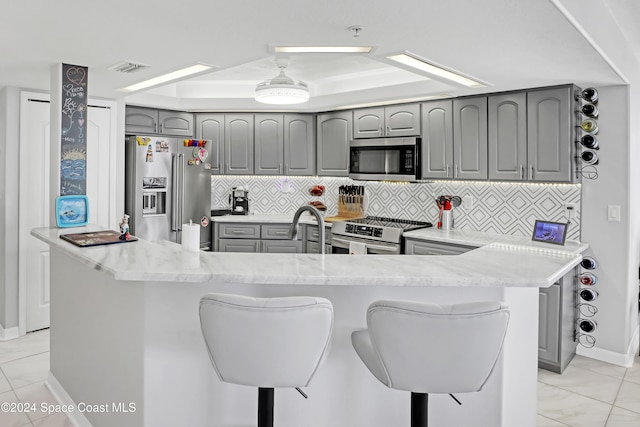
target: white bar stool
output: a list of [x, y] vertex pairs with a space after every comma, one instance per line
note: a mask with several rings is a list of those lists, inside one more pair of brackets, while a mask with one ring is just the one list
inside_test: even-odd
[[428, 427], [428, 393], [446, 393], [460, 403], [452, 394], [480, 391], [489, 378], [500, 354], [505, 336], [509, 317], [509, 310], [499, 302], [483, 302], [446, 305], [438, 305], [407, 301], [377, 301], [370, 305], [367, 312], [368, 329], [352, 332], [352, 343], [357, 353], [371, 373], [387, 387], [411, 392], [411, 427]]
[[331, 302], [323, 298], [303, 296], [296, 297], [257, 298], [228, 294], [208, 294], [201, 298], [199, 310], [202, 331], [213, 366], [220, 380], [230, 383], [259, 387], [258, 406], [258, 427], [273, 427], [274, 391], [275, 387], [295, 387], [303, 396], [308, 397], [298, 388], [308, 385], [327, 353], [333, 325], [333, 308]]

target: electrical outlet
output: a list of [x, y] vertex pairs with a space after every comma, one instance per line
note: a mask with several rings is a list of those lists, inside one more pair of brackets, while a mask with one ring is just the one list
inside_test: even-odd
[[462, 207], [463, 207], [468, 210], [472, 209], [474, 204], [474, 197], [469, 195], [465, 195], [467, 196], [463, 196], [462, 201]]

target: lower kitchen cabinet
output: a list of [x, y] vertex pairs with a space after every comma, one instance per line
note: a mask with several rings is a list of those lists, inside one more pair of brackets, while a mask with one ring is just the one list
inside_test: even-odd
[[[305, 225], [305, 243], [304, 245], [305, 249], [304, 253], [312, 253], [316, 254], [320, 252], [319, 249], [319, 234], [317, 225]], [[332, 252], [331, 243], [331, 238], [332, 236], [331, 229], [325, 227], [325, 254], [328, 254]]]
[[[552, 286], [539, 289], [539, 317], [538, 340], [538, 367], [544, 369], [561, 374], [575, 355], [577, 344], [575, 337], [576, 311], [577, 271], [573, 269]], [[477, 247], [416, 239], [405, 239], [405, 255], [458, 255], [477, 248]]]
[[275, 253], [303, 253], [304, 248], [303, 239], [299, 236], [297, 240], [292, 240], [288, 239], [288, 233], [290, 224], [274, 224], [240, 223], [235, 222], [225, 223], [216, 222], [214, 229], [214, 236], [213, 243], [214, 251], [223, 252]]
[[577, 286], [575, 270], [571, 270], [558, 282], [547, 288], [541, 288], [539, 294], [539, 322], [538, 341], [539, 345], [538, 352], [538, 367], [558, 373], [562, 373], [574, 356], [577, 345], [575, 338], [576, 310], [576, 296]]

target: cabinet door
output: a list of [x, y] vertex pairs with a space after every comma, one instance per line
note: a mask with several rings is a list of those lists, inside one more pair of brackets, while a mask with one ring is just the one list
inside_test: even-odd
[[196, 138], [210, 140], [206, 147], [209, 153], [208, 161], [211, 163], [211, 174], [218, 175], [223, 173], [222, 169], [224, 158], [224, 114], [198, 114], [195, 119], [196, 125]]
[[539, 311], [538, 350], [538, 358], [544, 361], [557, 363], [559, 359], [559, 330], [560, 326], [559, 322], [560, 310], [560, 284], [555, 284], [547, 288], [541, 288], [539, 291]]
[[318, 151], [317, 161], [318, 161], [317, 173], [321, 176], [348, 176], [349, 156], [349, 142], [352, 136], [352, 111], [324, 114], [318, 115], [318, 127], [317, 131]]
[[369, 108], [365, 109], [353, 110], [353, 119], [354, 139], [363, 138], [373, 138], [385, 136], [384, 108]]
[[219, 239], [218, 244], [218, 252], [243, 252], [256, 253], [260, 252], [260, 240], [252, 239]]
[[299, 240], [263, 240], [261, 243], [262, 247], [260, 252], [267, 253], [303, 253], [303, 241]]
[[521, 180], [526, 179], [527, 159], [527, 139], [526, 92], [489, 96], [488, 101], [488, 142], [489, 164], [489, 179], [496, 180]]
[[461, 254], [477, 248], [478, 247], [464, 245], [452, 244], [437, 242], [406, 239], [405, 246], [405, 254], [410, 255], [459, 255]]
[[278, 240], [288, 240], [289, 231], [291, 224], [263, 224], [261, 227], [261, 239]]
[[453, 103], [454, 149], [454, 179], [471, 179], [478, 180], [487, 179], [488, 175], [487, 152], [487, 96], [471, 98], [455, 99]]
[[285, 114], [284, 119], [284, 174], [291, 175], [315, 175], [315, 159], [314, 118], [312, 115], [294, 114]]
[[224, 150], [225, 160], [225, 173], [232, 174], [252, 175], [254, 172], [254, 130], [253, 115], [249, 114], [229, 114], [225, 116], [225, 146]]
[[185, 112], [159, 110], [159, 133], [167, 135], [171, 135], [187, 137], [194, 137], [194, 123], [193, 114]]
[[422, 130], [421, 134], [422, 138], [421, 154], [422, 174], [423, 178], [452, 178], [453, 158], [453, 116], [452, 111], [453, 105], [451, 100], [436, 101], [428, 102], [422, 104]]
[[575, 119], [572, 110], [571, 86], [551, 89], [531, 91], [527, 93], [528, 146], [529, 179], [537, 181], [552, 181], [571, 182], [572, 149]]
[[278, 175], [283, 173], [283, 147], [284, 143], [283, 136], [283, 115], [279, 114], [258, 114], [254, 115], [255, 135], [254, 147], [255, 153], [255, 175]]
[[385, 108], [385, 136], [390, 137], [419, 136], [420, 134], [421, 123], [420, 116], [420, 104], [405, 104], [401, 105], [391, 106]]
[[158, 111], [154, 109], [127, 106], [125, 116], [125, 133], [129, 135], [144, 134], [154, 134], [158, 133]]

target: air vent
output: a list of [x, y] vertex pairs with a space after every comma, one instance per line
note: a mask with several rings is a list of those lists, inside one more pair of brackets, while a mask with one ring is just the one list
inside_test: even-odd
[[107, 69], [125, 73], [131, 73], [136, 72], [149, 67], [148, 65], [142, 64], [126, 61], [115, 64]]

